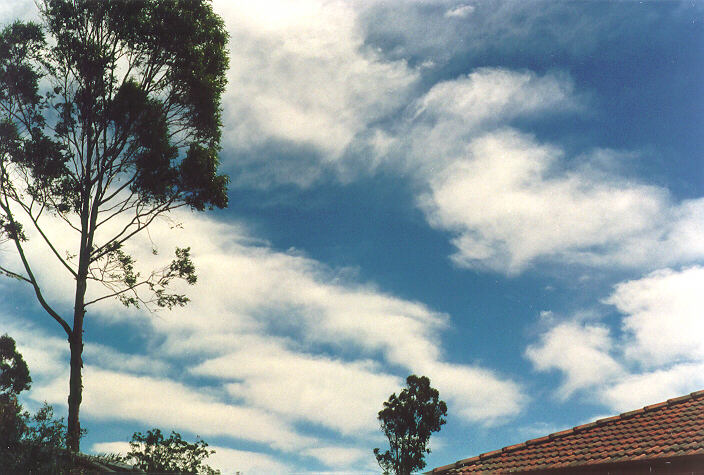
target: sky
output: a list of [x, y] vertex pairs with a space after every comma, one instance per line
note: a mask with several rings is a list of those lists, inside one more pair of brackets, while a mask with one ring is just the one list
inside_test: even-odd
[[[185, 308], [154, 313], [124, 308], [119, 302], [103, 301], [86, 316], [82, 450], [89, 452], [123, 451], [132, 433], [155, 427], [205, 439], [217, 452], [209, 461], [225, 473], [378, 473], [371, 448], [386, 446], [375, 415], [392, 392], [400, 392], [409, 373], [426, 375], [448, 405], [447, 423], [431, 440], [428, 469], [704, 388], [704, 133], [704, 2], [560, 1], [260, 0], [256, 2], [216, 0], [214, 6], [230, 33], [230, 67], [223, 107], [222, 169], [231, 176], [228, 209], [204, 213], [176, 212], [130, 243], [141, 269], [157, 267], [176, 246], [191, 245], [199, 284], [186, 290], [192, 302]], [[68, 391], [68, 347], [63, 330], [40, 309], [29, 289], [10, 279], [0, 282], [0, 332], [14, 336], [35, 381], [23, 400], [30, 409], [47, 400], [63, 415]], [[72, 285], [37, 241], [29, 238], [32, 259], [52, 304], [70, 314]], [[36, 16], [34, 2], [14, 0], [0, 4], [1, 22]], [[3, 266], [17, 262], [7, 247], [0, 251]], [[70, 235], [58, 234], [58, 245], [71, 250]]]

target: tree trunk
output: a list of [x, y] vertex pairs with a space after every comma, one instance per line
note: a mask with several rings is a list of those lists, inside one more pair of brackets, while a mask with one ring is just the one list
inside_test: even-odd
[[82, 358], [83, 345], [82, 338], [82, 315], [81, 317], [81, 329], [75, 326], [71, 336], [69, 339], [71, 356], [70, 357], [70, 387], [68, 399], [68, 419], [67, 444], [68, 449], [72, 452], [79, 452], [80, 448], [81, 427], [80, 426], [79, 415], [80, 405], [82, 401], [82, 369], [83, 365]]
[[82, 401], [82, 374], [83, 362], [82, 358], [83, 344], [83, 325], [85, 313], [85, 297], [87, 286], [87, 279], [88, 259], [83, 257], [79, 263], [76, 284], [73, 329], [69, 338], [70, 348], [70, 377], [68, 402], [67, 447], [72, 452], [79, 452], [80, 446], [81, 431], [79, 417], [80, 405]]
[[[81, 185], [81, 233], [78, 268], [76, 275], [76, 289], [74, 307], [74, 320], [71, 334], [69, 338], [71, 355], [70, 360], [70, 378], [68, 404], [69, 408], [67, 434], [67, 447], [72, 452], [79, 452], [80, 446], [81, 431], [79, 417], [80, 405], [82, 401], [82, 374], [83, 362], [82, 358], [83, 344], [83, 325], [85, 313], [85, 298], [87, 287], [87, 280], [93, 241], [93, 234], [97, 217], [99, 199], [96, 197], [91, 206], [90, 195], [92, 185], [91, 178], [93, 170], [92, 159], [94, 150], [93, 129], [89, 114], [83, 127], [87, 130], [87, 153], [84, 174]], [[92, 97], [90, 87], [86, 89], [88, 97]]]

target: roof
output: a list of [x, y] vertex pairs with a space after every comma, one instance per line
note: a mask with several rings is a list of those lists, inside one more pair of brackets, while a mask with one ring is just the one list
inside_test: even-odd
[[459, 473], [501, 473], [561, 469], [581, 467], [609, 463], [631, 462], [688, 456], [704, 456], [704, 390], [619, 415], [603, 419], [566, 430], [459, 461], [453, 464], [435, 468], [431, 473], [454, 474]]

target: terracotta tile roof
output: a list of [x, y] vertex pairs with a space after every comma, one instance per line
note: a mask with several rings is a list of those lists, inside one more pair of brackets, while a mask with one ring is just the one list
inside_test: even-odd
[[615, 416], [603, 419], [484, 454], [434, 469], [432, 473], [452, 474], [463, 473], [508, 473], [522, 471], [574, 468], [599, 464], [688, 456], [704, 456], [704, 390]]

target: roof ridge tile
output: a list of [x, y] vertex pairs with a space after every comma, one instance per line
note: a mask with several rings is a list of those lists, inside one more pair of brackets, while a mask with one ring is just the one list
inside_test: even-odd
[[597, 426], [601, 426], [613, 421], [620, 420], [622, 416], [618, 415], [614, 415], [616, 416], [612, 416], [596, 420], [595, 422]]
[[548, 435], [546, 436], [528, 440], [524, 443], [527, 445], [533, 445], [549, 440], [549, 435]]
[[691, 394], [687, 394], [687, 395], [669, 399], [666, 401], [667, 405], [670, 405], [685, 401], [693, 398]]
[[622, 419], [626, 419], [645, 412], [643, 408], [639, 408], [641, 409], [638, 409], [623, 413], [619, 414]]
[[665, 402], [662, 402], [646, 406], [642, 409], [647, 412], [652, 411], [659, 409], [668, 405], [668, 401], [663, 401]]

